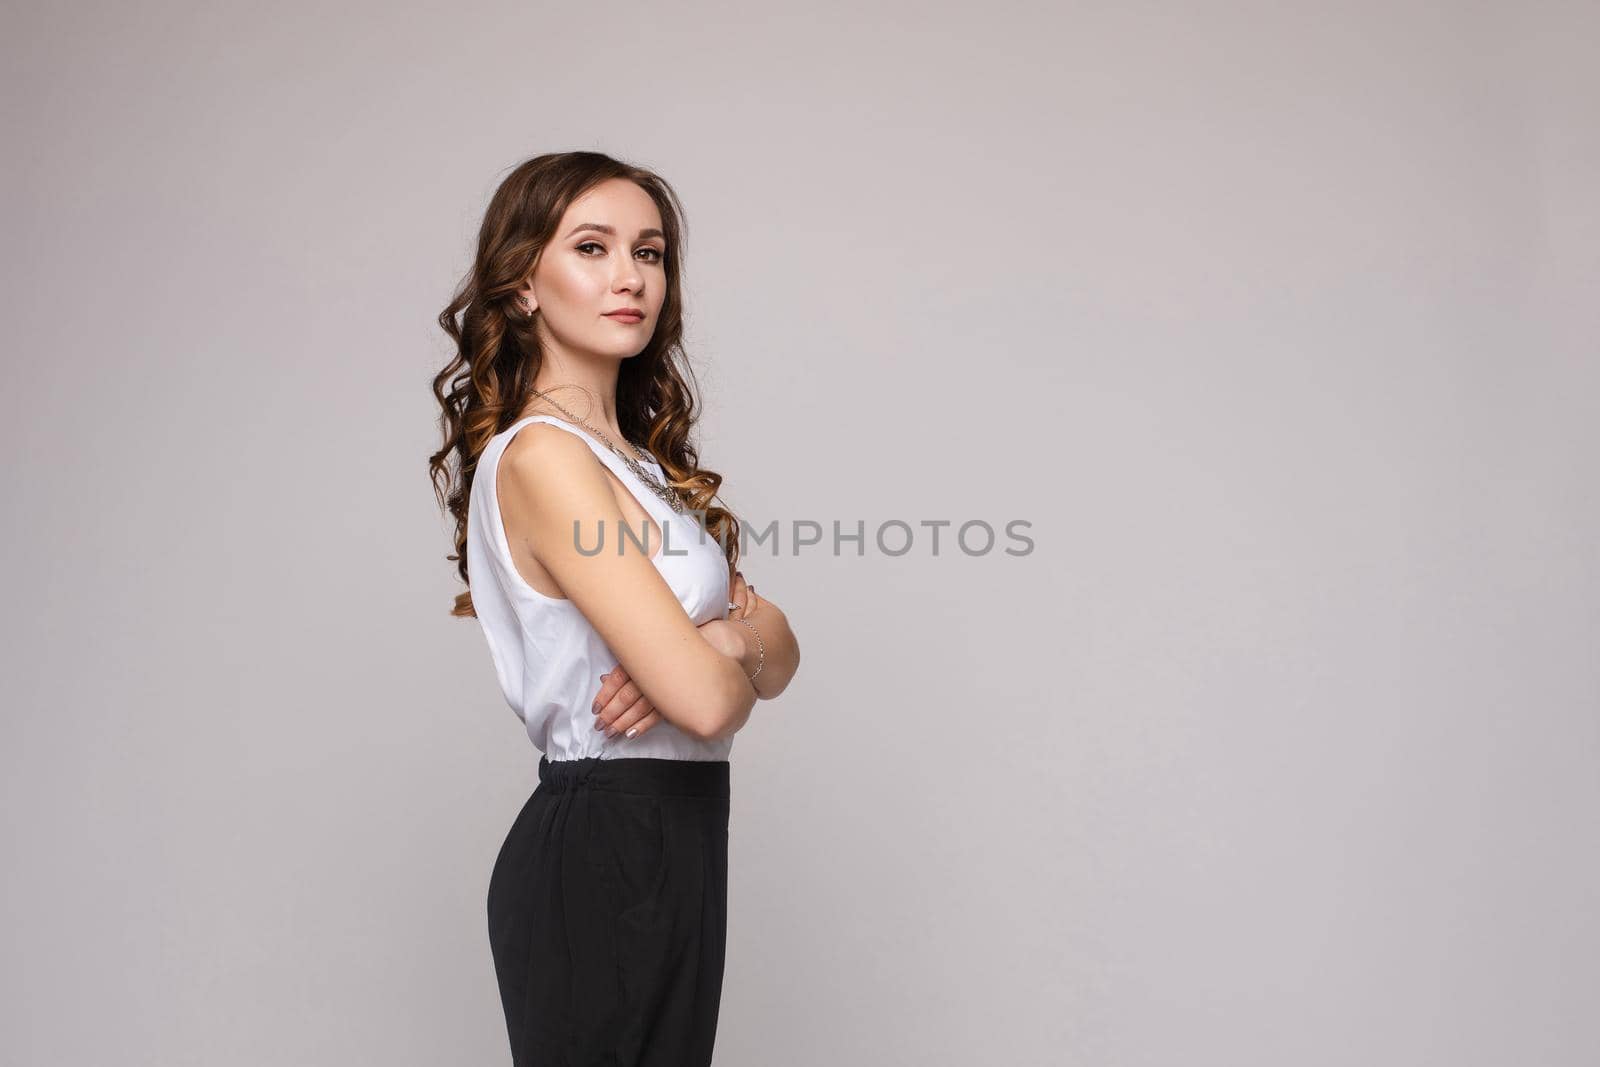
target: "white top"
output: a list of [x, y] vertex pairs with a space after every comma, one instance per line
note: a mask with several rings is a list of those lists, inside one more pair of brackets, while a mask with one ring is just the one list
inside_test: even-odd
[[[675, 513], [606, 446], [572, 423], [545, 414], [525, 417], [490, 439], [480, 456], [469, 493], [466, 555], [471, 595], [506, 700], [524, 724], [531, 742], [550, 759], [649, 757], [688, 760], [727, 760], [733, 737], [711, 742], [694, 738], [663, 719], [639, 737], [609, 737], [593, 727], [592, 703], [600, 687], [600, 677], [620, 662], [571, 599], [548, 596], [529, 585], [512, 562], [496, 492], [496, 471], [503, 452], [520, 429], [536, 421], [558, 426], [585, 441], [645, 509], [661, 531], [659, 542], [646, 544], [656, 566], [695, 626], [728, 615], [729, 582], [726, 558], [717, 540], [702, 530], [694, 513]], [[607, 531], [602, 550], [614, 552], [619, 531]], [[650, 457], [645, 463], [665, 482], [660, 466]]]

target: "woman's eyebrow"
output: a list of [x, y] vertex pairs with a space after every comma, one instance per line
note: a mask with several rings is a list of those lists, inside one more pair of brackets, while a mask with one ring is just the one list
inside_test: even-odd
[[[616, 229], [610, 225], [590, 222], [580, 224], [567, 233], [565, 237], [570, 237], [583, 230], [595, 230], [610, 235], [616, 235]], [[656, 237], [665, 237], [664, 233], [660, 229], [649, 228], [639, 231], [639, 238]]]

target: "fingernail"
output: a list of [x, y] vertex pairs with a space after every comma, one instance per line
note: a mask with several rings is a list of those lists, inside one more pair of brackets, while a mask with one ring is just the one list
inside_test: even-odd
[[598, 714], [600, 707], [597, 701], [592, 704], [592, 714]]
[[626, 732], [626, 736], [630, 738], [634, 736], [637, 731], [637, 727], [631, 728]]
[[605, 725], [604, 720], [597, 719], [594, 725], [594, 730], [602, 730]]

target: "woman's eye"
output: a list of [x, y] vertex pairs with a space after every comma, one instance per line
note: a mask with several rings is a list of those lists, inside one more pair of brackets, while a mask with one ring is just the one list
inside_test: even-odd
[[[643, 253], [649, 253], [651, 257], [650, 262], [659, 262], [664, 258], [664, 254], [659, 250], [652, 247], [647, 247], [639, 250]], [[604, 246], [598, 242], [592, 241], [588, 241], [576, 246], [576, 250], [583, 252], [589, 248], [595, 248], [604, 251]]]

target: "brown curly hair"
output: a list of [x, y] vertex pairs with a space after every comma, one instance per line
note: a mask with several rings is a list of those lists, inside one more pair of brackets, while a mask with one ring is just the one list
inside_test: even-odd
[[629, 440], [644, 443], [688, 508], [704, 512], [703, 528], [725, 548], [731, 584], [739, 553], [739, 524], [732, 512], [711, 503], [723, 481], [720, 474], [700, 467], [697, 450], [688, 439], [697, 417], [692, 374], [683, 346], [681, 279], [685, 225], [677, 193], [657, 174], [595, 151], [541, 154], [516, 166], [494, 192], [480, 228], [474, 264], [437, 322], [455, 343], [455, 355], [433, 379], [433, 392], [441, 407], [442, 447], [428, 459], [437, 501], [455, 517], [454, 553], [448, 556], [469, 588], [455, 597], [451, 616], [474, 616], [466, 556], [467, 518], [471, 484], [478, 460], [489, 439], [515, 422], [528, 403], [543, 357], [531, 317], [513, 311], [516, 296], [570, 204], [597, 184], [617, 177], [633, 181], [654, 200], [661, 216], [666, 247], [664, 300], [653, 336], [642, 352], [621, 362], [615, 405], [619, 427]]

